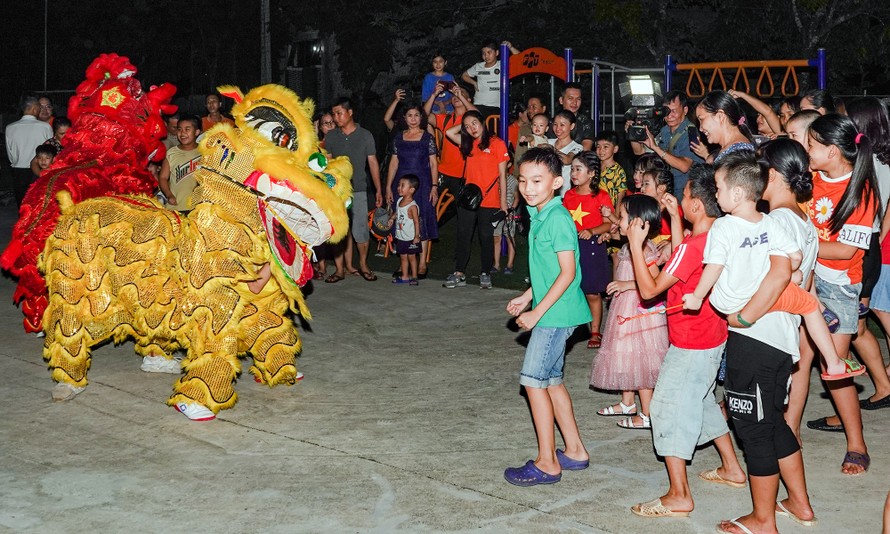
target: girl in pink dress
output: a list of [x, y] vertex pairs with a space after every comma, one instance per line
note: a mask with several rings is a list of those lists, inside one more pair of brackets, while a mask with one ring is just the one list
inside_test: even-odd
[[[607, 292], [613, 296], [608, 315], [601, 347], [592, 364], [590, 384], [598, 389], [622, 391], [622, 400], [617, 404], [601, 409], [597, 413], [604, 416], [628, 416], [617, 423], [623, 428], [640, 429], [650, 429], [649, 407], [660, 366], [669, 346], [666, 316], [660, 312], [621, 322], [618, 317], [627, 318], [662, 307], [664, 302], [641, 301], [634, 279], [633, 267], [627, 244], [618, 253], [618, 262], [615, 279], [607, 286]], [[657, 201], [646, 195], [631, 195], [621, 201], [619, 231], [624, 236], [630, 223], [648, 222], [650, 230], [645, 249], [647, 263], [654, 277], [659, 273], [656, 264], [659, 253], [651, 239], [659, 234], [661, 222], [661, 210]], [[640, 393], [640, 407], [639, 411], [634, 401], [635, 393]]]

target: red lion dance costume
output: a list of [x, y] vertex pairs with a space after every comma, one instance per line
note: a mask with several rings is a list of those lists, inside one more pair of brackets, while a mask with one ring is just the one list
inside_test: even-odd
[[48, 236], [52, 234], [60, 215], [57, 193], [67, 191], [75, 203], [86, 199], [112, 194], [150, 194], [156, 186], [156, 179], [145, 169], [149, 158], [158, 161], [165, 157], [165, 148], [162, 141], [168, 134], [160, 113], [174, 113], [177, 107], [168, 104], [177, 89], [173, 85], [164, 84], [145, 93], [135, 77], [136, 69], [127, 58], [113, 54], [102, 54], [86, 69], [86, 78], [77, 88], [76, 93], [69, 101], [68, 116], [73, 125], [65, 136], [63, 149], [53, 163], [29, 189], [21, 205], [19, 220], [13, 229], [11, 242], [0, 258], [0, 266], [18, 278], [19, 282], [13, 298], [21, 307], [24, 314], [24, 327], [27, 332], [42, 331], [41, 321], [47, 305], [47, 291], [44, 279], [37, 270], [37, 257], [43, 251]]

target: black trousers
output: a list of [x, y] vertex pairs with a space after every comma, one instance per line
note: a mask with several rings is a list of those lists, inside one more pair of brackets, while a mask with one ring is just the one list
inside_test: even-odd
[[23, 199], [29, 187], [36, 180], [30, 168], [12, 168], [13, 191], [17, 206], [20, 207]]
[[457, 207], [457, 236], [455, 250], [455, 272], [465, 272], [470, 258], [470, 250], [474, 233], [478, 235], [480, 245], [481, 273], [489, 274], [494, 262], [493, 239], [494, 227], [490, 222], [493, 214], [497, 212], [497, 208], [479, 208], [475, 211], [468, 210]]

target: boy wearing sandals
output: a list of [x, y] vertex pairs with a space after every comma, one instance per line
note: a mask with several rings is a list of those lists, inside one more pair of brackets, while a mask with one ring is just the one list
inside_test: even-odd
[[[738, 461], [725, 419], [714, 397], [717, 373], [727, 337], [727, 322], [705, 301], [700, 311], [684, 310], [667, 314], [670, 345], [659, 374], [650, 408], [654, 447], [658, 455], [664, 457], [670, 486], [666, 494], [652, 501], [635, 505], [631, 509], [633, 513], [645, 517], [685, 517], [693, 510], [694, 504], [687, 477], [686, 464], [692, 458], [697, 446], [713, 441], [721, 458], [721, 467], [698, 474], [704, 480], [740, 488], [745, 486], [746, 476]], [[702, 260], [709, 230], [720, 213], [716, 198], [716, 186], [712, 167], [695, 164], [690, 171], [681, 205], [684, 217], [692, 224], [692, 234], [684, 239], [676, 198], [667, 193], [661, 201], [670, 216], [674, 252], [663, 270], [653, 279], [646, 262], [644, 247], [649, 228], [638, 220], [631, 221], [627, 233], [636, 281], [641, 297], [648, 300], [668, 291], [667, 308], [683, 304], [683, 295], [694, 290], [703, 272]]]
[[[538, 440], [538, 456], [521, 467], [505, 469], [504, 477], [511, 484], [525, 486], [554, 483], [560, 481], [562, 470], [580, 470], [589, 467], [589, 456], [581, 440], [568, 391], [563, 383], [563, 372], [566, 342], [576, 327], [592, 320], [580, 284], [579, 250], [575, 224], [556, 193], [562, 185], [562, 160], [554, 151], [544, 148], [531, 148], [520, 161], [519, 191], [526, 200], [531, 217], [529, 237], [529, 264], [531, 288], [507, 304], [507, 311], [516, 317], [517, 326], [532, 331], [520, 376], [520, 383], [526, 391]], [[555, 448], [554, 420], [558, 424], [565, 443], [565, 451]], [[532, 309], [524, 312], [531, 303]]]

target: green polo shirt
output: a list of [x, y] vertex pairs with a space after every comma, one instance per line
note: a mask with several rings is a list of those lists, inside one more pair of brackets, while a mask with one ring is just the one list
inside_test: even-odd
[[578, 238], [573, 219], [563, 205], [560, 197], [556, 196], [540, 209], [529, 207], [531, 222], [529, 236], [529, 266], [534, 308], [544, 297], [561, 272], [556, 252], [567, 251], [574, 252], [575, 270], [575, 278], [563, 294], [540, 319], [537, 326], [552, 327], [571, 327], [590, 322], [592, 318], [584, 295], [580, 287], [581, 277]]

